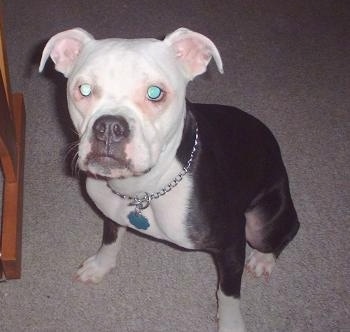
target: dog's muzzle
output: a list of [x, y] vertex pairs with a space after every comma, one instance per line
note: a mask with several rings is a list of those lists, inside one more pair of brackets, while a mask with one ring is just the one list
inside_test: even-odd
[[95, 120], [92, 126], [90, 139], [91, 149], [86, 158], [86, 164], [90, 170], [94, 170], [96, 173], [100, 173], [102, 175], [107, 175], [114, 169], [129, 169], [131, 161], [126, 154], [126, 147], [131, 138], [130, 129], [128, 122], [124, 117], [113, 115], [103, 115]]

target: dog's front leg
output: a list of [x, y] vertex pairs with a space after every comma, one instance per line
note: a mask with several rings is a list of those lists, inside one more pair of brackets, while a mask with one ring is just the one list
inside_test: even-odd
[[76, 280], [86, 283], [96, 283], [100, 282], [107, 273], [116, 266], [116, 257], [120, 249], [121, 239], [125, 233], [126, 228], [118, 225], [112, 221], [107, 218], [104, 222], [103, 237], [103, 241], [102, 245], [98, 251], [95, 255], [87, 259], [82, 265], [77, 272], [76, 276]]
[[243, 319], [240, 310], [240, 293], [242, 273], [244, 269], [245, 253], [245, 243], [236, 243], [230, 247], [223, 249], [214, 256], [218, 268], [219, 276], [219, 285], [217, 293], [218, 305], [219, 332], [242, 332], [246, 331]]

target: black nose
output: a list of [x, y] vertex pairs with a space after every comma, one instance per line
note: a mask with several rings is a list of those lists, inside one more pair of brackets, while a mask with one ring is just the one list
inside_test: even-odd
[[129, 125], [125, 118], [121, 116], [105, 115], [97, 119], [93, 125], [93, 132], [97, 140], [102, 141], [106, 143], [114, 143], [119, 142], [124, 139], [128, 137], [130, 133]]

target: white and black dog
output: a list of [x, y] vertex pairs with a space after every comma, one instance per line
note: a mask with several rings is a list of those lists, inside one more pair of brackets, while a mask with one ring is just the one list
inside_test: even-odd
[[219, 70], [223, 72], [222, 62], [217, 47], [206, 37], [183, 27], [170, 34], [162, 41], [154, 39], [114, 39], [96, 40], [84, 30], [78, 28], [58, 33], [49, 40], [43, 52], [40, 67], [41, 72], [49, 56], [54, 61], [56, 70], [68, 77], [67, 88], [69, 113], [80, 138], [78, 167], [87, 173], [86, 189], [96, 206], [111, 220], [104, 222], [103, 245], [94, 256], [86, 260], [76, 275], [81, 282], [98, 282], [115, 266], [121, 238], [128, 226], [145, 234], [174, 243], [187, 249], [204, 250], [212, 253], [218, 268], [219, 276], [218, 299], [219, 332], [245, 331], [239, 308], [241, 279], [245, 264], [245, 251], [246, 241], [254, 249], [246, 263], [247, 269], [258, 276], [270, 274], [277, 257], [297, 232], [299, 224], [290, 194], [288, 179], [278, 144], [269, 129], [255, 118], [233, 107], [189, 103], [185, 98], [187, 82], [204, 72], [213, 57]]

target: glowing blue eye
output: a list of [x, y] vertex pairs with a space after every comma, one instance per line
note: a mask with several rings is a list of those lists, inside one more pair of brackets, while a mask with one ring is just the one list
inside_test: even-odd
[[91, 94], [92, 90], [91, 86], [89, 85], [91, 84], [85, 83], [83, 85], [82, 83], [79, 87], [80, 92], [82, 96], [87, 97]]
[[157, 86], [150, 86], [147, 91], [147, 98], [150, 100], [154, 101], [158, 101], [162, 99], [163, 95], [163, 90]]

